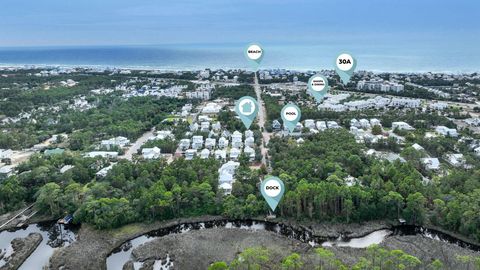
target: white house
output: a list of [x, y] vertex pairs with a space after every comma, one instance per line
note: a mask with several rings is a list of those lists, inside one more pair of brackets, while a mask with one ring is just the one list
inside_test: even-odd
[[205, 132], [209, 131], [210, 127], [210, 122], [204, 121], [205, 122], [201, 122], [201, 126], [200, 130], [203, 132]]
[[7, 150], [1, 149], [0, 150], [0, 160], [5, 159], [11, 159], [12, 155], [13, 155], [13, 151], [10, 149], [5, 149]]
[[200, 153], [200, 158], [203, 159], [207, 159], [210, 155], [210, 150], [208, 149], [203, 149]]
[[238, 148], [231, 148], [230, 151], [229, 155], [230, 159], [235, 160], [237, 160], [241, 152]]
[[251, 147], [253, 147], [255, 143], [254, 141], [254, 137], [247, 137], [245, 140], [245, 145]]
[[101, 169], [101, 170], [96, 173], [96, 176], [99, 177], [105, 177], [108, 173], [113, 167], [116, 163], [112, 163], [112, 164], [106, 167]]
[[254, 137], [254, 132], [250, 130], [247, 130], [244, 132], [245, 138]]
[[373, 118], [371, 119], [370, 120], [370, 124], [372, 127], [375, 126], [382, 126], [381, 123], [381, 121], [379, 119]]
[[224, 182], [220, 184], [219, 185], [219, 189], [223, 190], [224, 191], [224, 195], [228, 195], [231, 194], [232, 190], [232, 184], [228, 183], [229, 182]]
[[14, 166], [12, 165], [8, 165], [6, 166], [0, 167], [0, 180], [5, 179], [9, 177], [14, 174]]
[[143, 148], [142, 151], [142, 155], [144, 159], [157, 159], [160, 157], [161, 153], [161, 149], [157, 147], [152, 147], [154, 148]]
[[217, 149], [217, 151], [216, 149], [214, 153], [215, 155], [215, 159], [224, 160], [226, 159], [226, 152], [225, 150]]
[[229, 139], [228, 141], [225, 137], [221, 137], [218, 142], [218, 147], [222, 149], [226, 148], [227, 146], [228, 148], [229, 143]]
[[340, 128], [340, 127], [336, 121], [328, 121], [327, 124], [328, 128], [331, 129]]
[[174, 137], [174, 136], [170, 130], [163, 130], [161, 131], [157, 131], [155, 136], [150, 137], [149, 140], [163, 140], [168, 138], [173, 139]]
[[89, 152], [84, 155], [85, 157], [89, 157], [91, 158], [95, 157], [112, 158], [117, 158], [118, 156], [118, 152], [110, 151], [91, 151], [93, 152]]
[[370, 128], [370, 124], [369, 120], [365, 119], [361, 119], [360, 118], [359, 123], [361, 127], [361, 128], [366, 129]]
[[192, 160], [196, 154], [198, 152], [194, 149], [189, 149], [185, 151], [185, 159], [188, 160]]
[[130, 144], [130, 140], [127, 139], [127, 138], [120, 136], [106, 140], [102, 140], [101, 142], [101, 146], [106, 148], [109, 149], [113, 146], [124, 147], [129, 144]]
[[179, 145], [180, 149], [183, 151], [189, 148], [190, 146], [190, 139], [181, 139]]
[[454, 137], [458, 137], [458, 133], [456, 129], [451, 129], [445, 126], [437, 126], [435, 129], [436, 132], [441, 135], [446, 136]]
[[198, 131], [199, 127], [199, 126], [196, 122], [190, 125], [190, 130], [191, 132], [195, 132]]
[[196, 150], [197, 149], [199, 149], [203, 147], [203, 136], [199, 136], [200, 135], [196, 136], [193, 136], [192, 139], [192, 148]]
[[317, 121], [316, 124], [316, 128], [321, 131], [323, 131], [327, 129], [327, 126], [325, 121]]
[[250, 158], [248, 159], [251, 161], [253, 161], [255, 158], [255, 150], [252, 148], [248, 146], [245, 146], [244, 151], [245, 155]]
[[427, 170], [439, 170], [440, 168], [440, 163], [438, 158], [422, 158], [421, 161], [423, 165], [424, 165]]
[[243, 144], [242, 141], [242, 134], [240, 132], [236, 131], [232, 134], [231, 139], [232, 137], [232, 147], [237, 148], [241, 148]]
[[304, 124], [305, 127], [310, 129], [314, 129], [316, 128], [315, 123], [316, 122], [312, 119], [306, 119], [304, 122], [305, 126]]
[[202, 113], [207, 114], [218, 114], [221, 108], [221, 106], [215, 103], [209, 103], [202, 109]]
[[220, 122], [216, 122], [212, 125], [212, 129], [215, 131], [219, 131], [221, 129], [221, 125]]
[[205, 147], [209, 149], [213, 149], [215, 147], [216, 143], [216, 139], [214, 138], [207, 138], [205, 141]]
[[459, 167], [464, 165], [466, 164], [466, 160], [463, 155], [464, 154], [456, 153], [445, 154], [445, 158], [448, 163], [455, 167]]
[[400, 121], [396, 122], [392, 122], [392, 129], [395, 130], [395, 129], [402, 130], [408, 130], [406, 131], [414, 130], [414, 128], [407, 123], [405, 122]]

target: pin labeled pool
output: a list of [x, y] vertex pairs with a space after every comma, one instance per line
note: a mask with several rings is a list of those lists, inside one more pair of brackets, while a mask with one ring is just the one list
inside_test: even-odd
[[329, 88], [328, 79], [324, 76], [320, 74], [315, 74], [309, 79], [308, 86], [308, 92], [315, 98], [317, 102], [321, 102], [326, 93], [328, 92]]
[[294, 131], [295, 128], [301, 117], [301, 112], [299, 108], [294, 104], [288, 103], [290, 104], [285, 105], [282, 110], [281, 113], [281, 117], [283, 121], [284, 126], [290, 131], [290, 133]]
[[247, 129], [249, 129], [254, 120], [258, 113], [259, 107], [257, 102], [255, 98], [249, 96], [245, 96], [241, 98], [235, 103], [235, 111]]
[[277, 177], [271, 176], [265, 179], [261, 182], [260, 189], [262, 195], [265, 199], [272, 210], [274, 212], [278, 204], [282, 198], [285, 191], [284, 183]]
[[336, 72], [340, 77], [342, 82], [346, 85], [350, 80], [356, 67], [357, 63], [356, 59], [351, 55], [347, 53], [341, 53], [336, 59], [335, 68]]
[[262, 60], [263, 60], [264, 52], [263, 48], [257, 43], [253, 43], [251, 44], [250, 44], [246, 47], [244, 52], [245, 56], [255, 70], [258, 69], [259, 66]]

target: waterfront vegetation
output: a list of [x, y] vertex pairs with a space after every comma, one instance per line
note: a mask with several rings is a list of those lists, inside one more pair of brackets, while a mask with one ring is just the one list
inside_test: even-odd
[[[299, 270], [304, 269], [335, 270], [369, 270], [373, 269], [394, 270], [402, 269], [407, 270], [421, 269], [436, 270], [445, 269], [443, 263], [437, 259], [427, 262], [421, 261], [420, 259], [401, 250], [389, 250], [376, 245], [372, 245], [366, 249], [363, 256], [360, 256], [353, 265], [347, 265], [330, 250], [323, 248], [317, 248], [302, 257], [299, 253], [292, 253], [280, 259], [276, 252], [263, 247], [253, 247], [243, 250], [233, 261], [229, 263], [222, 261], [215, 262], [210, 265], [208, 270], [234, 270], [267, 269]], [[469, 256], [458, 256], [452, 264], [458, 269], [480, 269], [480, 258]]]

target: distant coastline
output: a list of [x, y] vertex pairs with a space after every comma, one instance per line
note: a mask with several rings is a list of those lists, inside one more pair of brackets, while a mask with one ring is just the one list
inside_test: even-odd
[[[243, 54], [243, 46], [239, 44], [229, 44], [225, 45], [174, 45], [152, 46], [116, 46], [54, 47], [0, 47], [0, 66], [18, 67], [31, 66], [45, 67], [50, 66], [96, 68], [113, 68], [143, 70], [159, 70], [174, 71], [201, 70], [206, 68], [217, 69], [249, 69], [250, 67]], [[475, 53], [478, 48], [462, 51], [449, 51], [445, 49], [428, 50], [428, 45], [411, 45], [419, 48], [405, 48], [392, 50], [395, 45], [376, 47], [357, 44], [346, 49], [343, 45], [327, 44], [321, 45], [275, 45], [265, 46], [265, 58], [261, 64], [259, 69], [284, 69], [302, 71], [314, 70], [333, 69], [333, 60], [339, 53], [349, 50], [358, 60], [357, 70], [365, 70], [374, 72], [407, 73], [423, 73], [427, 72], [457, 74], [480, 72], [480, 53]]]

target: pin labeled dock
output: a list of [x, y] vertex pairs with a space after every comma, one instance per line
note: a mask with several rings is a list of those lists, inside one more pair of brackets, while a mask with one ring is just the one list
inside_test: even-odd
[[315, 98], [317, 102], [321, 102], [323, 98], [328, 91], [329, 90], [329, 86], [328, 81], [326, 77], [320, 74], [315, 74], [309, 79], [308, 86], [308, 92]]
[[274, 212], [278, 204], [282, 198], [285, 191], [284, 183], [277, 177], [271, 176], [265, 179], [261, 182], [260, 189], [262, 195], [265, 199], [272, 210]]
[[235, 103], [235, 111], [247, 129], [249, 129], [254, 120], [258, 113], [259, 107], [257, 102], [255, 98], [249, 96], [245, 96], [241, 98]]
[[351, 55], [347, 53], [342, 53], [337, 57], [336, 62], [335, 68], [336, 72], [340, 77], [344, 85], [348, 84], [349, 81], [352, 76], [357, 64], [357, 62], [355, 58]]

